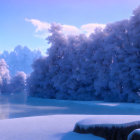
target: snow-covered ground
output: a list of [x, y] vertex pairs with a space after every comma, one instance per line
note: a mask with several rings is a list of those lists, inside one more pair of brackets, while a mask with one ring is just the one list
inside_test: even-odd
[[30, 117], [22, 118], [0, 120], [0, 140], [103, 140], [105, 139], [101, 138], [88, 134], [89, 135], [75, 133], [73, 132], [72, 131], [76, 122], [86, 117], [85, 115], [51, 115], [47, 116]]
[[73, 101], [53, 100], [49, 99], [29, 98], [24, 97], [18, 95], [14, 96], [0, 96], [0, 134], [0, 140], [57, 140], [95, 140], [103, 140], [102, 138], [96, 137], [92, 135], [79, 134], [72, 132], [74, 128], [75, 124], [81, 120], [88, 118], [98, 118], [97, 122], [100, 120], [105, 123], [105, 119], [106, 115], [111, 115], [112, 121], [116, 119], [117, 122], [117, 118], [122, 116], [117, 115], [125, 115], [124, 118], [131, 120], [138, 120], [140, 117], [140, 104], [124, 103], [107, 103], [99, 101], [93, 102], [95, 101]]

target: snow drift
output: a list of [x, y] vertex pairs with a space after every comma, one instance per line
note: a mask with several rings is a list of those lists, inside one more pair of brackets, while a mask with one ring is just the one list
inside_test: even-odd
[[115, 115], [117, 116], [109, 115], [103, 116], [105, 115], [101, 116], [94, 116], [91, 118], [83, 120], [77, 123], [76, 124], [74, 129], [74, 133], [75, 132], [86, 134], [94, 134], [94, 135], [102, 137], [106, 139], [107, 140], [127, 140], [128, 135], [134, 130], [138, 128], [140, 128], [140, 120], [139, 116], [131, 116], [125, 115], [127, 116]]

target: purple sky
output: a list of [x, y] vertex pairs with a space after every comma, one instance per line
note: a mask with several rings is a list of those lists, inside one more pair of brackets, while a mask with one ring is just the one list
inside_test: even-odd
[[35, 35], [35, 31], [36, 29], [34, 25], [26, 21], [25, 19], [35, 19], [42, 22], [52, 23], [53, 22], [59, 23], [67, 25], [71, 25], [75, 26], [79, 28], [83, 25], [91, 23], [105, 24], [128, 18], [132, 15], [132, 11], [139, 5], [140, 5], [140, 0], [0, 0], [0, 51], [4, 50], [5, 49], [10, 50], [16, 46], [20, 44], [21, 45], [25, 45], [33, 49], [34, 48], [39, 48], [44, 51], [47, 47], [47, 43], [44, 39], [39, 37]]

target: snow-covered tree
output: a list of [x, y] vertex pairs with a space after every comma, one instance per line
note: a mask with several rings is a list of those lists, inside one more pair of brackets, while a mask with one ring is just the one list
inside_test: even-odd
[[109, 24], [107, 24], [104, 30], [97, 29], [90, 36], [82, 35], [84, 34], [67, 36], [62, 33], [62, 26], [57, 24], [52, 24], [50, 31], [51, 35], [47, 38], [51, 46], [48, 51], [47, 57], [43, 57], [35, 61], [33, 65], [33, 71], [28, 79], [28, 90], [30, 95], [34, 96], [50, 98], [68, 99], [85, 100], [101, 99], [111, 101], [139, 102], [140, 96], [140, 40], [139, 42], [140, 34], [140, 8], [138, 8], [133, 12], [133, 16], [129, 19]]
[[9, 73], [8, 66], [5, 61], [4, 59], [0, 59], [0, 93], [8, 93], [9, 91], [9, 86], [8, 86], [10, 81], [10, 77]]
[[17, 72], [15, 76], [11, 78], [10, 87], [11, 90], [9, 91], [12, 93], [23, 93], [25, 91], [26, 83], [26, 74], [23, 72]]
[[41, 56], [41, 52], [38, 50], [33, 50], [33, 51], [29, 49], [29, 48], [25, 46], [25, 47], [18, 45], [20, 46], [14, 47], [16, 48], [12, 51], [11, 52], [5, 51], [4, 52], [0, 54], [0, 58], [5, 60], [9, 67], [10, 74], [13, 76], [15, 75], [17, 71], [23, 71], [27, 74], [30, 74], [32, 72], [32, 68], [31, 66], [33, 62], [33, 61]]

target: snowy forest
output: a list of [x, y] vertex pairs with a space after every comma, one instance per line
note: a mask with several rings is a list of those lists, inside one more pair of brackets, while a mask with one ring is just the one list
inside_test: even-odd
[[21, 93], [25, 92], [26, 88], [26, 80], [28, 75], [32, 72], [32, 68], [31, 65], [35, 59], [39, 58], [41, 56], [41, 52], [38, 50], [31, 51], [28, 47], [16, 46], [14, 50], [10, 52], [6, 51], [0, 54], [0, 93], [2, 94], [6, 94]]
[[36, 60], [33, 64], [33, 71], [30, 76], [28, 80], [28, 89], [31, 96], [41, 97], [46, 98], [69, 99], [80, 100], [92, 100], [99, 99], [107, 101], [135, 102], [140, 102], [140, 39], [140, 7], [134, 11], [132, 16], [128, 19], [109, 24], [106, 25], [105, 29], [98, 29], [88, 37], [86, 35], [82, 34], [75, 36], [65, 36], [61, 31], [61, 25], [56, 24], [52, 24], [50, 31], [51, 35], [47, 38], [51, 46], [48, 52], [48, 56]]
[[[105, 28], [97, 28], [93, 33], [88, 36], [84, 34], [76, 35], [65, 35], [62, 31], [62, 25], [53, 23], [49, 31], [50, 35], [47, 39], [51, 46], [47, 51], [46, 56], [41, 56], [41, 52], [32, 52], [27, 48], [17, 47], [14, 51], [10, 53], [6, 52], [0, 55], [1, 59], [0, 64], [1, 73], [0, 84], [1, 94], [6, 93], [9, 89], [13, 92], [26, 90], [22, 87], [27, 87], [26, 88], [27, 93], [31, 96], [46, 98], [66, 99], [75, 100], [101, 100], [108, 101], [131, 102], [140, 102], [140, 40], [139, 42], [140, 34], [140, 7], [135, 9], [132, 16], [128, 19], [112, 23], [107, 24]], [[33, 70], [32, 72], [30, 67], [32, 61], [33, 62], [32, 66]], [[24, 72], [19, 72], [15, 74], [15, 70], [20, 71], [22, 70]], [[11, 72], [11, 75], [16, 74], [10, 79], [10, 74]], [[25, 65], [17, 65], [23, 63], [23, 60]], [[16, 90], [15, 85], [19, 85]], [[26, 56], [23, 55], [25, 51]], [[15, 65], [11, 64], [14, 62]]]

